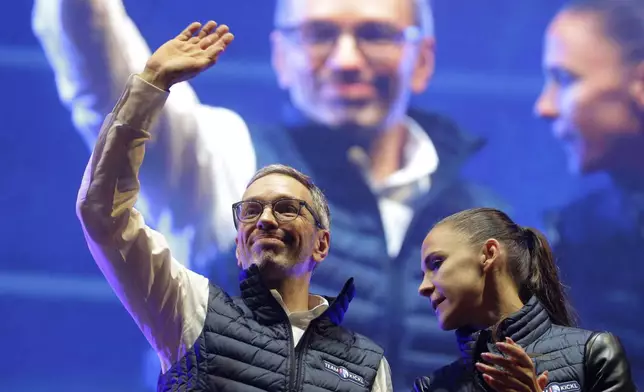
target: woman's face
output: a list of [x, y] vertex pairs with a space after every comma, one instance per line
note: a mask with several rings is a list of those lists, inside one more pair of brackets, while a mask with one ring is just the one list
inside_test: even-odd
[[599, 16], [590, 12], [561, 11], [552, 21], [546, 33], [543, 60], [546, 78], [543, 90], [536, 103], [535, 110], [539, 116], [551, 120], [554, 136], [564, 144], [572, 171], [586, 173], [602, 170], [611, 171], [629, 165], [628, 161], [641, 156], [632, 156], [633, 145], [639, 145], [642, 133], [640, 97], [644, 95], [644, 77], [638, 75], [636, 67], [626, 65], [622, 59], [622, 53], [618, 45], [605, 36]]
[[473, 323], [482, 306], [485, 279], [484, 262], [486, 258], [485, 253], [478, 247], [473, 246], [463, 235], [453, 229], [447, 224], [441, 224], [432, 229], [423, 242], [422, 249], [421, 268], [424, 274], [423, 280], [419, 288], [419, 294], [430, 299], [431, 305], [437, 316], [440, 325], [443, 330], [453, 330]]

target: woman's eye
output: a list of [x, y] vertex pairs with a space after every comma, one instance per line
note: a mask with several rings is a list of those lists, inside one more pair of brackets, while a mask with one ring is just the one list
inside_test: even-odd
[[443, 259], [441, 258], [436, 258], [431, 261], [429, 266], [430, 270], [435, 271], [438, 269], [443, 262]]

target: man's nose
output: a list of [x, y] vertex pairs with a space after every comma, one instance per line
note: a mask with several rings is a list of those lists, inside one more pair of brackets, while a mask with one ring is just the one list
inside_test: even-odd
[[331, 66], [337, 69], [348, 70], [355, 70], [360, 68], [365, 64], [365, 59], [358, 46], [357, 40], [352, 36], [348, 34], [344, 34], [339, 36], [332, 52], [327, 60]]
[[257, 227], [265, 230], [274, 228], [278, 226], [278, 223], [276, 219], [272, 209], [270, 206], [266, 206], [263, 210], [259, 217], [257, 221]]

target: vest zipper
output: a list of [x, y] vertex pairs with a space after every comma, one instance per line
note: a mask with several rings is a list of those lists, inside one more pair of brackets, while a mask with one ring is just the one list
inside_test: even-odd
[[291, 356], [289, 384], [288, 392], [294, 392], [299, 390], [301, 382], [301, 375], [303, 366], [300, 365], [303, 357], [303, 353], [307, 347], [310, 334], [309, 331], [311, 325], [306, 329], [297, 347], [294, 342], [294, 336], [292, 330], [292, 325], [288, 324], [290, 339], [290, 352]]
[[297, 369], [297, 360], [295, 347], [294, 336], [292, 326], [288, 321], [287, 326], [290, 338], [289, 340], [290, 358], [291, 356], [290, 362], [289, 385], [288, 392], [292, 392], [296, 389], [294, 389], [297, 377], [296, 373]]
[[308, 343], [310, 335], [308, 332], [312, 325], [310, 325], [305, 331], [300, 341], [300, 345], [294, 349], [295, 354], [296, 356], [294, 362], [296, 365], [296, 370], [297, 372], [294, 384], [294, 389], [291, 391], [299, 391], [301, 385], [302, 377], [302, 373], [303, 367], [301, 363], [303, 360], [305, 351], [308, 346]]

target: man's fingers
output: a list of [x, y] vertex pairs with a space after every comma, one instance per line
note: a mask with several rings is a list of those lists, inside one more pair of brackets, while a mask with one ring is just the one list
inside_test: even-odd
[[228, 26], [224, 24], [219, 26], [216, 31], [217, 36], [221, 37], [222, 36], [230, 31], [230, 30]]
[[182, 31], [176, 38], [181, 40], [186, 41], [192, 37], [199, 29], [201, 27], [201, 23], [197, 22], [193, 22]]
[[[232, 36], [229, 32], [228, 26], [224, 25], [220, 25], [216, 30], [200, 41], [200, 45], [201, 49], [206, 49], [221, 42], [225, 46], [229, 44], [232, 40]], [[226, 40], [222, 41], [225, 36], [230, 35], [231, 37], [227, 37]]]
[[202, 39], [209, 35], [212, 31], [216, 28], [217, 24], [214, 20], [209, 20], [203, 27], [199, 32], [198, 37]]
[[228, 33], [222, 37], [215, 43], [206, 49], [207, 56], [212, 59], [216, 59], [219, 54], [224, 51], [227, 46], [233, 41], [234, 37], [231, 33]]
[[221, 41], [223, 44], [224, 48], [228, 46], [234, 39], [234, 35], [231, 33], [227, 33], [222, 36]]
[[[200, 45], [201, 49], [205, 49], [209, 47], [218, 43], [222, 37], [229, 33], [230, 29], [225, 25], [220, 25], [213, 33], [212, 29], [210, 34], [201, 41]], [[230, 43], [229, 41], [226, 45]]]
[[220, 45], [213, 45], [213, 46], [207, 49], [206, 52], [207, 57], [210, 59], [213, 64], [216, 62], [220, 54], [224, 51], [224, 47]]

